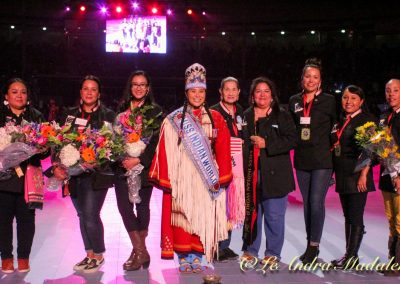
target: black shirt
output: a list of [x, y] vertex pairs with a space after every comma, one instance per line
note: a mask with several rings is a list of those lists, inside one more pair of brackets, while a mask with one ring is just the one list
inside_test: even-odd
[[300, 124], [300, 118], [304, 116], [303, 111], [303, 94], [299, 93], [291, 97], [289, 101], [289, 108], [297, 128], [297, 145], [295, 149], [295, 154], [294, 165], [296, 169], [303, 170], [325, 169], [329, 169], [333, 167], [331, 145], [330, 133], [336, 121], [336, 105], [334, 96], [324, 93], [319, 94], [315, 97], [310, 111], [311, 123], [309, 126], [311, 134], [310, 136], [310, 140], [304, 141], [301, 138], [301, 132], [304, 125]]

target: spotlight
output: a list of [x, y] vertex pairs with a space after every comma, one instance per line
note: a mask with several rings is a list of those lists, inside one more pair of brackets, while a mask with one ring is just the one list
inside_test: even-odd
[[100, 9], [103, 14], [107, 13], [107, 8], [105, 7], [101, 7], [101, 9]]
[[204, 11], [203, 10], [202, 15], [206, 15], [206, 12]]
[[153, 14], [156, 14], [158, 11], [159, 10], [155, 7], [154, 6], [151, 10]]
[[251, 35], [254, 36], [255, 34], [255, 32], [251, 32]]
[[82, 5], [81, 7], [80, 5], [80, 11], [83, 12], [86, 10], [86, 7]]
[[10, 26], [11, 29], [15, 29], [15, 26], [13, 25]]
[[285, 35], [285, 31], [282, 30], [280, 33], [281, 35]]
[[316, 31], [312, 30], [309, 32], [314, 35], [316, 33], [314, 32]]
[[47, 30], [47, 27], [42, 27], [42, 30], [45, 31]]
[[68, 12], [72, 9], [68, 6], [66, 6], [65, 9], [66, 12]]
[[188, 9], [187, 12], [188, 15], [192, 15], [193, 13], [192, 9]]
[[117, 6], [116, 8], [116, 12], [119, 13], [123, 12], [122, 11], [122, 10], [121, 6]]
[[341, 32], [342, 33], [344, 34], [346, 31], [345, 29], [342, 29]]
[[222, 33], [221, 31], [221, 35], [223, 35], [223, 36], [227, 34], [223, 31]]
[[336, 93], [338, 94], [342, 92], [341, 91], [340, 89], [336, 89], [335, 92]]
[[135, 1], [132, 5], [133, 9], [135, 9], [135, 10], [139, 8], [139, 4], [136, 2]]
[[170, 9], [168, 9], [167, 12], [168, 15], [172, 15], [172, 10]]

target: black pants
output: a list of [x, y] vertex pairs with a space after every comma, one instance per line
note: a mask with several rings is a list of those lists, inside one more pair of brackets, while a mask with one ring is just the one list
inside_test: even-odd
[[149, 224], [150, 220], [150, 210], [149, 205], [153, 187], [142, 187], [139, 192], [139, 195], [141, 199], [141, 203], [135, 204], [136, 210], [136, 216], [134, 210], [134, 205], [129, 200], [128, 187], [126, 179], [124, 176], [115, 179], [115, 189], [118, 209], [123, 220], [123, 222], [127, 232], [135, 231], [139, 231], [148, 229]]
[[17, 229], [17, 252], [18, 258], [29, 258], [35, 231], [35, 209], [29, 209], [24, 199], [24, 195], [21, 193], [0, 192], [0, 253], [2, 259], [13, 258], [13, 221], [16, 217]]
[[341, 194], [339, 195], [346, 223], [351, 225], [358, 226], [364, 226], [363, 218], [368, 192], [362, 192], [364, 193]]

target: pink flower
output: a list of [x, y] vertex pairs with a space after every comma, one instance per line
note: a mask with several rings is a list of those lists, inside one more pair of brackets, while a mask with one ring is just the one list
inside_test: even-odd
[[43, 137], [40, 137], [37, 141], [38, 144], [42, 146], [46, 144], [48, 140], [47, 138], [42, 136]]
[[96, 144], [100, 146], [100, 147], [104, 146], [105, 141], [106, 141], [105, 137], [101, 136], [100, 136], [96, 138]]
[[136, 116], [136, 120], [135, 123], [138, 124], [142, 124], [142, 117], [143, 116], [140, 115]]

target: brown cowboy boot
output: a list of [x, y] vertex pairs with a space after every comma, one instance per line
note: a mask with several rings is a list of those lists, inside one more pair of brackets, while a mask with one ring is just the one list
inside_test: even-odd
[[135, 257], [135, 253], [134, 239], [133, 235], [135, 231], [130, 231], [132, 232], [128, 232], [128, 234], [129, 236], [133, 247], [130, 255], [126, 262], [123, 265], [123, 269], [126, 270], [131, 266], [133, 261]]
[[[137, 231], [133, 231], [132, 234], [132, 239], [134, 246], [134, 251], [135, 251], [134, 255], [133, 260], [130, 264], [126, 266], [126, 270], [129, 271], [137, 270], [141, 268], [142, 266], [145, 270], [149, 267], [150, 261], [150, 257], [148, 253], [144, 244], [144, 237], [142, 241], [142, 239], [139, 232]], [[142, 233], [143, 236], [147, 235], [147, 231]]]

